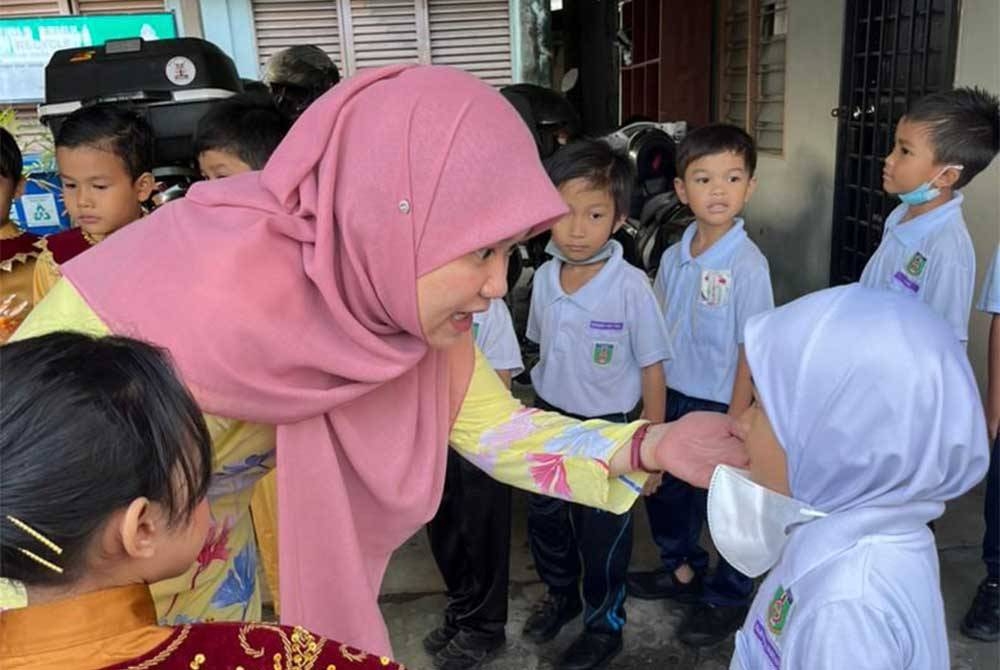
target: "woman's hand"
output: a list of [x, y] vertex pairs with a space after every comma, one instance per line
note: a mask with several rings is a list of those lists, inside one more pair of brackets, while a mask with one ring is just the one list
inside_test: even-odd
[[648, 468], [659, 468], [694, 486], [707, 488], [715, 467], [720, 464], [744, 468], [748, 463], [748, 458], [734, 418], [724, 414], [709, 412], [691, 412], [675, 422], [650, 426], [641, 448], [642, 462]]

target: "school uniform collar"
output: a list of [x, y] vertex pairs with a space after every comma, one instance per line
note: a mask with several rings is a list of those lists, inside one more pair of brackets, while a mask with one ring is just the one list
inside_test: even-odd
[[546, 277], [546, 281], [552, 282], [553, 289], [549, 305], [564, 299], [571, 301], [588, 311], [593, 311], [606, 301], [607, 297], [608, 287], [617, 284], [618, 280], [625, 268], [625, 263], [622, 244], [612, 239], [612, 255], [598, 273], [580, 289], [571, 295], [564, 292], [560, 279], [560, 273], [562, 262], [557, 259], [552, 260]]
[[691, 245], [697, 230], [697, 223], [692, 223], [685, 229], [680, 243], [681, 265], [694, 262], [701, 266], [716, 269], [723, 269], [728, 265], [734, 252], [743, 241], [748, 237], [745, 230], [744, 221], [741, 217], [736, 217], [732, 228], [699, 256], [695, 259], [691, 254]]
[[0, 611], [0, 658], [29, 656], [65, 649], [80, 644], [108, 639], [157, 625], [156, 610], [147, 585], [130, 585], [90, 593], [46, 604]]
[[956, 211], [960, 209], [964, 200], [962, 192], [955, 191], [951, 200], [932, 210], [916, 217], [902, 224], [900, 223], [910, 208], [907, 204], [902, 204], [893, 210], [887, 218], [885, 225], [885, 229], [895, 236], [904, 246], [914, 246], [949, 221]]
[[782, 568], [782, 584], [787, 587], [855, 545], [866, 536], [877, 535], [900, 535], [928, 530], [926, 524], [944, 513], [944, 503], [924, 501], [897, 506], [868, 507], [833, 513], [793, 528], [780, 560]]

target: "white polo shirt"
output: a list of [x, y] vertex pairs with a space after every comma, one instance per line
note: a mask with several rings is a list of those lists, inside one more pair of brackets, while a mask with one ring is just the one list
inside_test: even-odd
[[664, 252], [653, 288], [663, 313], [675, 355], [664, 364], [667, 386], [683, 394], [728, 405], [731, 399], [745, 323], [753, 315], [772, 309], [774, 302], [767, 260], [745, 232], [743, 219], [737, 218], [733, 227], [718, 241], [696, 258], [691, 256], [691, 245], [697, 229], [697, 223], [688, 226], [680, 241]]
[[535, 275], [526, 336], [540, 345], [540, 361], [532, 370], [531, 376], [536, 393], [546, 401], [568, 412], [583, 416], [596, 416], [633, 411], [641, 397], [641, 372], [643, 368], [670, 358], [671, 348], [660, 312], [646, 276], [624, 260], [621, 245], [615, 242], [612, 256], [594, 278], [570, 296], [564, 292], [560, 280], [561, 261], [553, 259], [541, 266]]
[[921, 299], [950, 324], [960, 342], [968, 342], [968, 327], [975, 282], [975, 252], [960, 209], [965, 196], [957, 192], [950, 201], [928, 212], [901, 224], [910, 206], [903, 204], [897, 206], [887, 218], [882, 240], [874, 255], [870, 258], [859, 281], [862, 285], [895, 291]]
[[1000, 314], [1000, 244], [998, 244], [993, 256], [992, 261], [986, 275], [977, 307], [979, 311], [992, 314]]
[[473, 315], [474, 340], [487, 359], [494, 370], [503, 371], [510, 371], [514, 377], [524, 370], [521, 354], [508, 307], [502, 299], [493, 299], [488, 310]]

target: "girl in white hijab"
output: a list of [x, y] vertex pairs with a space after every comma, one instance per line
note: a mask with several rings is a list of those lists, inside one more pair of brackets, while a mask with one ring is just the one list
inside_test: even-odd
[[985, 418], [967, 355], [946, 324], [923, 304], [889, 293], [852, 285], [819, 292], [754, 318], [746, 325], [746, 353], [755, 384], [756, 402], [740, 420], [751, 461], [749, 472], [720, 466], [713, 477], [708, 500], [709, 525], [718, 551], [739, 571], [755, 577], [770, 569], [737, 636], [731, 670], [828, 669], [940, 670], [950, 666], [935, 540], [926, 523], [944, 513], [945, 502], [966, 492], [985, 475], [988, 457]]

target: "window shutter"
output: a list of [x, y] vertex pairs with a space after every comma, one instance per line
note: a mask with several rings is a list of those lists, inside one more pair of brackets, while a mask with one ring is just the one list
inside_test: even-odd
[[152, 13], [164, 12], [164, 0], [75, 0], [76, 13], [83, 15], [94, 14]]
[[506, 0], [427, 0], [429, 18], [430, 52], [432, 63], [460, 67], [496, 86], [502, 86], [512, 82], [511, 64], [510, 11]]
[[349, 69], [351, 73], [360, 69], [402, 62], [419, 62], [415, 0], [350, 0], [350, 26], [353, 57]]
[[294, 45], [311, 44], [322, 48], [343, 72], [343, 57], [341, 49], [340, 27], [336, 0], [252, 0], [258, 57], [262, 67], [275, 52]]

